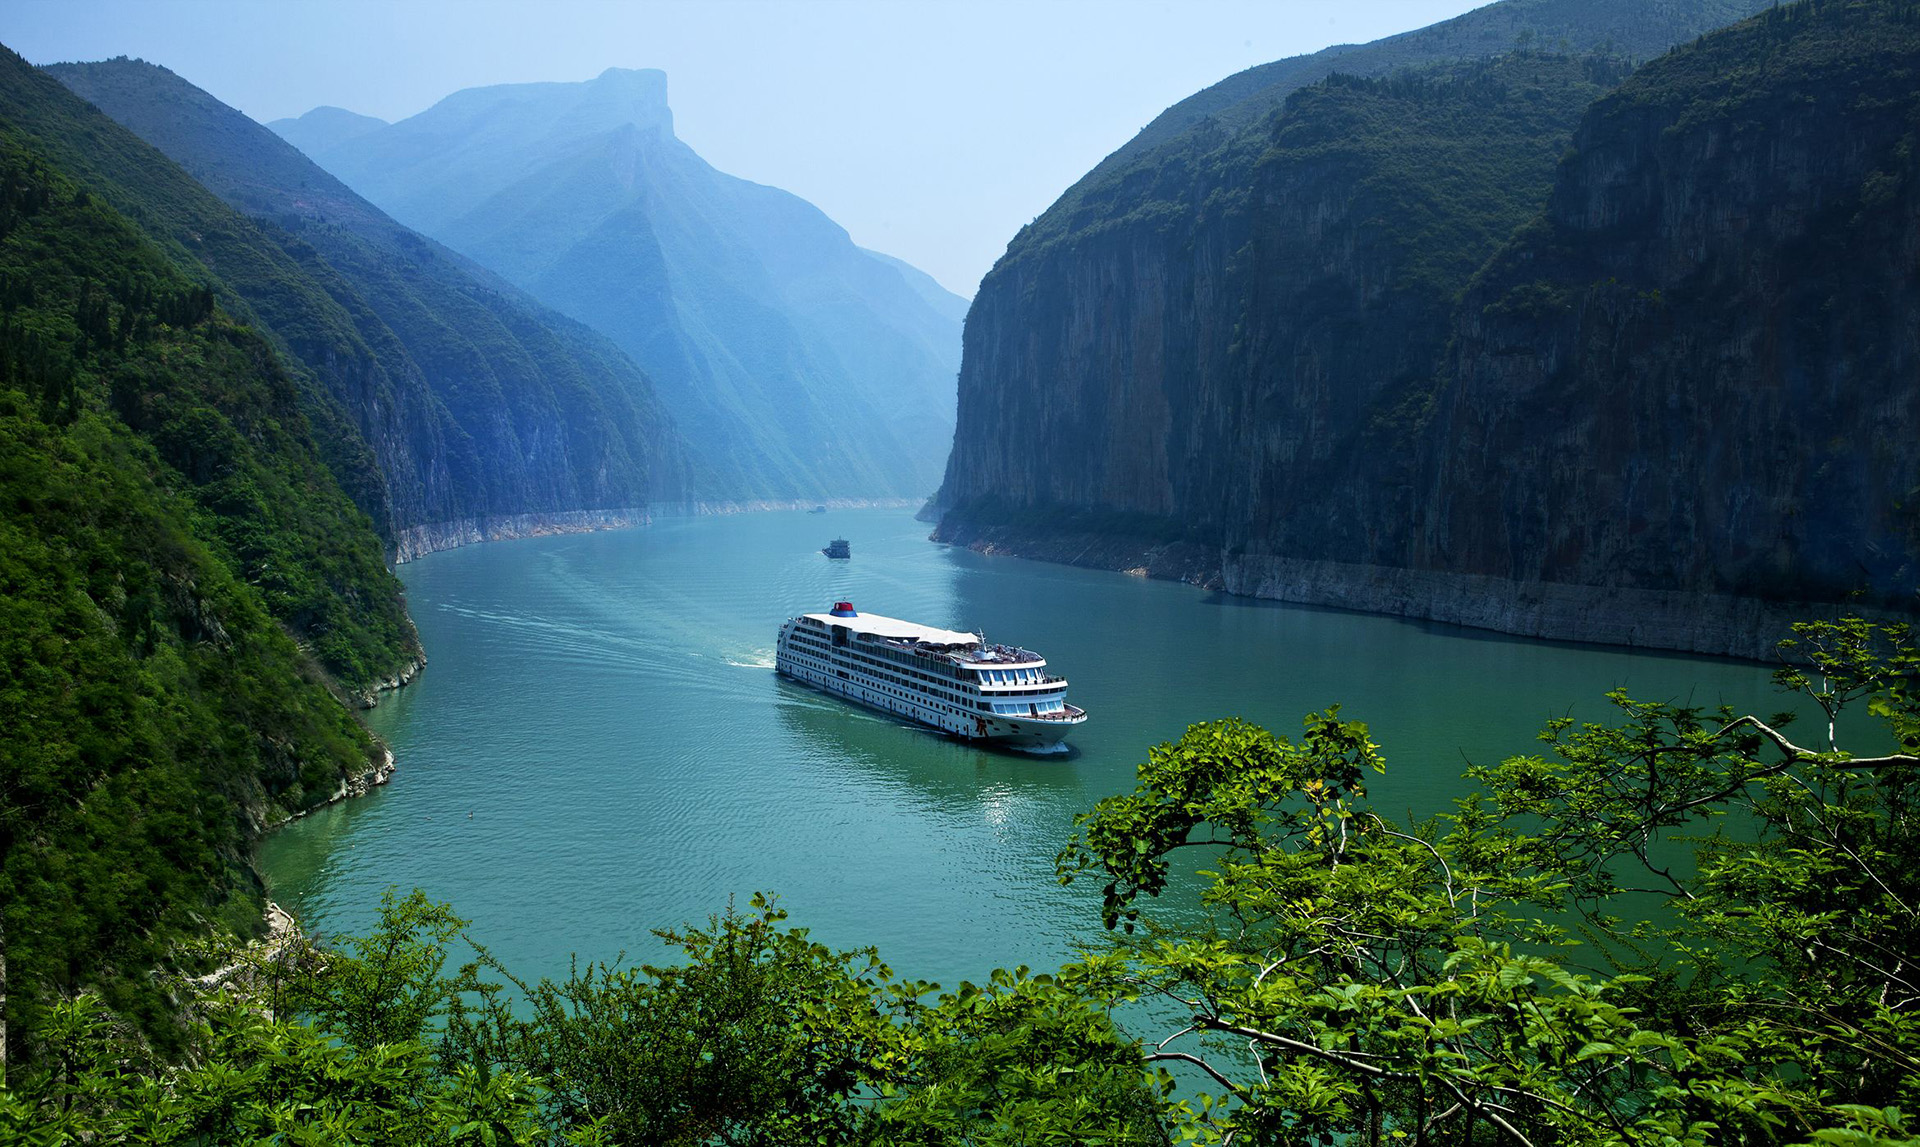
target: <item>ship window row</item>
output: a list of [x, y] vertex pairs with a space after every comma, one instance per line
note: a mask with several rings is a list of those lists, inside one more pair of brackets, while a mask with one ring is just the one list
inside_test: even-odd
[[[878, 655], [888, 660], [907, 666], [924, 666], [929, 664], [928, 658], [897, 650], [884, 645], [874, 644], [869, 646]], [[921, 673], [930, 680], [937, 678], [950, 679], [959, 675], [957, 670], [943, 665], [939, 673], [929, 676]]]
[[936, 687], [942, 684], [923, 674], [896, 667], [874, 657], [855, 652], [851, 655], [853, 660], [867, 666], [869, 670], [890, 680], [897, 680], [903, 677], [912, 677], [921, 679]]
[[[950, 674], [930, 673], [912, 666], [925, 664], [925, 659], [887, 649], [868, 646], [866, 650], [849, 652], [853, 659], [889, 675], [904, 675], [939, 689], [974, 692], [976, 687], [955, 682]], [[976, 671], [982, 684], [1003, 686], [1039, 685], [1048, 683], [1045, 671], [1037, 668], [1016, 669], [980, 669]], [[789, 641], [818, 651], [822, 656], [831, 656], [831, 648], [819, 635], [796, 632], [790, 635]]]
[[877, 671], [898, 677], [902, 675], [926, 682], [930, 686], [936, 689], [958, 689], [951, 681], [912, 669], [892, 665], [883, 660], [861, 653], [853, 653], [853, 658], [870, 666]]
[[991, 703], [991, 711], [997, 714], [1018, 716], [1036, 713], [1051, 713], [1064, 711], [1064, 702], [1058, 699], [1029, 702], [1002, 702], [982, 703], [983, 708]]
[[[948, 679], [914, 669], [888, 663], [902, 658], [888, 651], [875, 650], [880, 656], [849, 650], [850, 658], [892, 681], [904, 676], [924, 683], [944, 696], [951, 692], [971, 690]], [[1044, 671], [1039, 669], [983, 669], [978, 671], [982, 683], [1012, 687], [1048, 683]], [[804, 647], [823, 659], [832, 660], [831, 648], [824, 642], [809, 635], [795, 633], [790, 636], [790, 643]], [[1051, 703], [1042, 702], [1045, 711], [1056, 711], [1060, 706], [1057, 699]], [[1026, 701], [1015, 702], [1017, 711], [1025, 712]]]
[[870, 688], [917, 705], [923, 708], [959, 714], [962, 710], [958, 707], [929, 700], [920, 694], [912, 693], [885, 685], [876, 685], [862, 682]]
[[988, 683], [1005, 685], [1018, 684], [1034, 684], [1043, 683], [1044, 675], [1040, 669], [983, 669], [979, 671], [982, 679]]
[[1048, 700], [1040, 700], [1028, 702], [982, 701], [977, 703], [977, 708], [984, 712], [1018, 717], [1039, 714], [1062, 712], [1066, 707], [1063, 700], [1056, 698]]

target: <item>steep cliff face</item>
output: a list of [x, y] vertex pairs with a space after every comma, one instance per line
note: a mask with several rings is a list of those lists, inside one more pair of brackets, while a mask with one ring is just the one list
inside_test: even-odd
[[[161, 67], [125, 59], [48, 68], [58, 79], [174, 159], [254, 224], [344, 310], [374, 361], [385, 364], [386, 387], [334, 388], [388, 476], [392, 549], [400, 560], [464, 539], [514, 535], [570, 522], [643, 521], [650, 503], [686, 501], [689, 466], [683, 447], [642, 372], [605, 338], [548, 309], [457, 254], [401, 226], [317, 167], [284, 140]], [[318, 362], [323, 377], [341, 377], [333, 346], [296, 321], [286, 336], [295, 353]], [[376, 122], [347, 124], [334, 138], [377, 130]]]
[[896, 262], [863, 250], [817, 208], [786, 192], [719, 173], [674, 136], [663, 73], [614, 69], [587, 83], [510, 85], [462, 91], [407, 121], [341, 138], [334, 116], [275, 124], [291, 138], [312, 140], [314, 159], [399, 219], [460, 251], [563, 313], [605, 334], [647, 369], [705, 470], [698, 476], [702, 497], [740, 499], [922, 497], [937, 484], [952, 433], [953, 379], [958, 368], [960, 300]]
[[1831, 4], [1783, 9], [1653, 63], [1584, 119], [1543, 216], [1489, 266], [1459, 309], [1449, 383], [1429, 435], [1434, 482], [1411, 564], [1505, 578], [1761, 598], [1914, 607], [1920, 583], [1920, 456], [1912, 440], [1920, 409], [1920, 170], [1913, 155], [1920, 126], [1920, 20], [1887, 4]]
[[[1456, 118], [1437, 113], [1431, 75], [1304, 89], [1270, 123], [1271, 147], [1249, 161], [1242, 130], [1206, 154], [1201, 125], [1129, 176], [1024, 233], [982, 288], [967, 330], [958, 437], [937, 537], [1026, 553], [1148, 569], [1265, 596], [1431, 617], [1532, 634], [1763, 656], [1791, 619], [1836, 601], [1913, 610], [1916, 566], [1915, 351], [1915, 28], [1903, 5], [1835, 2], [1776, 10], [1647, 64], [1555, 143], [1548, 131], [1501, 133], [1493, 103], [1464, 101]], [[1524, 56], [1485, 71], [1512, 93]], [[1366, 92], [1390, 118], [1370, 121], [1352, 93]], [[1538, 109], [1549, 97], [1536, 90], [1507, 106]]]
[[975, 541], [1066, 513], [1078, 528], [1126, 532], [1151, 542], [1223, 547], [1236, 538], [1285, 534], [1350, 548], [1359, 521], [1330, 511], [1329, 498], [1353, 506], [1368, 492], [1336, 487], [1352, 454], [1412, 394], [1428, 391], [1455, 299], [1478, 265], [1538, 206], [1581, 110], [1618, 78], [1620, 66], [1605, 60], [1514, 54], [1492, 62], [1441, 66], [1386, 81], [1342, 79], [1297, 91], [1261, 133], [1195, 133], [1184, 152], [1101, 202], [1081, 204], [1113, 221], [1018, 240], [981, 289], [967, 327], [960, 396], [962, 421], [941, 498], [947, 509], [940, 536]]
[[[966, 328], [955, 445], [934, 512], [944, 514], [941, 537], [1044, 544], [1044, 530], [1015, 529], [1013, 519], [1038, 508], [1101, 529], [1117, 512], [1140, 538], [1222, 544], [1229, 525], [1270, 538], [1296, 512], [1339, 526], [1339, 518], [1310, 500], [1329, 479], [1319, 472], [1358, 440], [1418, 412], [1435, 371], [1453, 299], [1474, 268], [1537, 207], [1582, 103], [1619, 78], [1613, 63], [1573, 75], [1535, 50], [1630, 62], [1757, 10], [1764, 0], [1503, 0], [1444, 23], [1364, 45], [1345, 45], [1247, 70], [1175, 105], [1093, 170], [1015, 238], [982, 285]], [[1517, 66], [1498, 73], [1447, 61], [1490, 60], [1521, 45]], [[1400, 91], [1350, 82], [1397, 73]], [[1440, 68], [1416, 80], [1406, 70]]]

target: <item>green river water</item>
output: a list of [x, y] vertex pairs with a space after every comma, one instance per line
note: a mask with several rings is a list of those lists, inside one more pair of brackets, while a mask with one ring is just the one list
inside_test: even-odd
[[[396, 751], [401, 770], [386, 788], [298, 821], [265, 841], [261, 857], [275, 896], [322, 933], [366, 927], [386, 887], [422, 888], [473, 921], [472, 933], [520, 976], [565, 975], [568, 959], [657, 958], [650, 929], [701, 920], [756, 891], [776, 892], [796, 922], [833, 947], [875, 945], [901, 975], [952, 984], [1002, 966], [1054, 967], [1098, 930], [1097, 887], [1057, 885], [1051, 862], [1079, 813], [1103, 796], [1129, 790], [1147, 748], [1202, 720], [1236, 714], [1292, 736], [1305, 713], [1338, 701], [1345, 715], [1369, 722], [1389, 767], [1370, 787], [1382, 813], [1444, 812], [1464, 789], [1463, 764], [1534, 750], [1537, 730], [1553, 715], [1607, 718], [1606, 690], [1770, 713], [1785, 707], [1764, 666], [1517, 639], [1447, 626], [1232, 598], [1186, 586], [935, 546], [904, 509], [673, 519], [639, 530], [497, 542], [429, 556], [400, 569], [432, 664], [368, 716]], [[826, 609], [839, 598], [867, 611], [978, 633], [1040, 651], [1072, 684], [1068, 699], [1090, 712], [1068, 755], [1040, 757], [981, 750], [789, 683], [772, 672], [774, 633], [788, 615]], [[852, 540], [852, 561], [828, 561], [818, 550], [834, 535]]]

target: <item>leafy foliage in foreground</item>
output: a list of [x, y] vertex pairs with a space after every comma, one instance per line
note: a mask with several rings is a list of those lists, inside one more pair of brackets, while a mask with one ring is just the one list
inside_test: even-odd
[[[1311, 717], [1298, 745], [1237, 721], [1195, 726], [1179, 743], [1154, 749], [1135, 793], [1101, 802], [1061, 857], [1064, 876], [1102, 875], [1105, 921], [1122, 929], [1115, 949], [1088, 962], [1114, 999], [1157, 998], [1182, 1011], [1187, 1027], [1147, 1058], [1182, 1057], [1215, 1080], [1223, 1102], [1185, 1108], [1180, 1117], [1203, 1141], [1294, 1142], [1313, 1137], [1404, 1137], [1416, 1142], [1627, 1143], [1793, 1142], [1904, 1135], [1901, 1112], [1920, 1110], [1920, 828], [1920, 659], [1910, 629], [1855, 622], [1801, 627], [1799, 651], [1812, 665], [1779, 674], [1835, 718], [1815, 746], [1788, 739], [1785, 722], [1612, 696], [1619, 725], [1552, 723], [1542, 736], [1549, 751], [1470, 771], [1484, 791], [1431, 824], [1395, 826], [1365, 806], [1364, 776], [1382, 763], [1363, 726], [1331, 712]], [[1165, 888], [1172, 855], [1204, 849], [1215, 872], [1201, 919], [1155, 917], [1145, 900]], [[1855, 758], [1833, 740], [1839, 712], [1851, 703], [1879, 716], [1901, 752]]]
[[[1364, 780], [1382, 761], [1364, 726], [1331, 712], [1311, 716], [1298, 743], [1236, 720], [1199, 725], [1150, 753], [1137, 789], [1093, 809], [1059, 858], [1063, 879], [1099, 878], [1113, 945], [1051, 976], [1005, 971], [951, 993], [895, 979], [874, 953], [825, 950], [766, 902], [666, 936], [685, 959], [674, 967], [576, 969], [563, 983], [514, 981], [486, 955], [448, 975], [449, 945], [463, 924], [420, 894], [387, 902], [379, 930], [330, 953], [297, 947], [259, 968], [248, 994], [257, 1006], [313, 1017], [317, 1029], [218, 1004], [200, 1018], [189, 1068], [143, 1063], [76, 1003], [52, 1016], [34, 1075], [0, 1100], [0, 1128], [44, 1125], [93, 1142], [222, 1142], [276, 1134], [335, 1142], [747, 1144], [1451, 1144], [1912, 1144], [1920, 1086], [1915, 768], [1920, 765], [1920, 652], [1909, 629], [1852, 622], [1802, 627], [1799, 649], [1811, 666], [1779, 675], [1831, 718], [1817, 746], [1789, 739], [1784, 721], [1615, 698], [1618, 724], [1550, 724], [1543, 751], [1472, 771], [1485, 791], [1431, 824], [1394, 825], [1366, 808]], [[1858, 758], [1837, 747], [1841, 711], [1865, 706], [1899, 751]], [[1153, 905], [1185, 850], [1202, 852], [1213, 870], [1197, 905]], [[1133, 1040], [1114, 1021], [1149, 1027], [1172, 1016], [1169, 1033]], [[1165, 1071], [1173, 1061], [1204, 1083], [1181, 1088]]]
[[333, 678], [361, 685], [418, 652], [412, 629], [370, 526], [317, 460], [290, 383], [264, 341], [217, 309], [206, 286], [186, 277], [135, 229], [0, 126], [0, 667], [0, 950], [11, 987], [5, 1013], [14, 1044], [49, 1003], [86, 986], [167, 1043], [166, 1004], [148, 976], [182, 936], [258, 926], [257, 886], [244, 856], [247, 834], [269, 818], [324, 799], [381, 752], [331, 691]]
[[[297, 942], [254, 955], [230, 990], [195, 1010], [185, 1064], [160, 1061], [119, 1030], [91, 997], [57, 1006], [41, 1028], [43, 1051], [0, 1097], [0, 1141], [189, 1144], [267, 1140], [342, 1144], [520, 1143], [788, 1145], [886, 1143], [996, 1147], [1053, 1142], [1166, 1143], [1137, 1053], [1090, 1000], [1050, 977], [998, 972], [989, 983], [930, 1000], [931, 985], [897, 982], [871, 952], [833, 952], [814, 943], [767, 901], [665, 936], [687, 959], [681, 967], [578, 970], [563, 983], [519, 984], [530, 1006], [516, 1009], [483, 972], [500, 970], [487, 957], [446, 975], [447, 942], [465, 923], [417, 892], [387, 899], [376, 932], [324, 953]], [[303, 1011], [316, 1025], [271, 1017]]]

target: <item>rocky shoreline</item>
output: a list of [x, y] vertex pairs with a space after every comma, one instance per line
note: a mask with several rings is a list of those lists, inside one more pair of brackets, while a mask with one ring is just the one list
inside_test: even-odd
[[325, 800], [290, 814], [277, 821], [262, 826], [261, 832], [270, 832], [336, 803], [365, 795], [377, 787], [386, 784], [397, 770], [395, 755], [388, 745], [380, 743], [381, 760], [378, 764], [370, 763], [367, 769], [353, 776], [342, 778], [339, 787]]
[[1222, 562], [1222, 589], [1236, 595], [1435, 621], [1527, 637], [1729, 657], [1762, 662], [1779, 662], [1778, 642], [1790, 635], [1792, 624], [1856, 614], [1884, 621], [1904, 620], [1889, 612], [1818, 602], [1776, 602], [1728, 595], [1544, 582], [1520, 582], [1486, 576], [1245, 555]]
[[954, 521], [950, 516], [933, 533], [932, 540], [983, 552], [1176, 581], [1238, 596], [1438, 622], [1538, 639], [1580, 642], [1774, 662], [1780, 658], [1776, 646], [1794, 623], [1854, 614], [1881, 621], [1913, 620], [1890, 611], [1816, 602], [1776, 602], [1725, 595], [1541, 582], [1522, 583], [1491, 577], [1254, 555], [1232, 555], [1198, 544], [1068, 532], [1053, 536], [1027, 528]]
[[645, 506], [615, 509], [563, 511], [494, 516], [481, 516], [409, 527], [397, 533], [392, 561], [401, 564], [428, 554], [486, 541], [625, 528], [648, 524], [653, 516]]
[[430, 554], [488, 541], [633, 528], [649, 524], [657, 517], [710, 516], [769, 511], [812, 509], [818, 505], [833, 509], [890, 508], [920, 505], [917, 499], [768, 499], [697, 501], [600, 510], [582, 510], [476, 517], [409, 527], [398, 534], [391, 560], [396, 566]]
[[409, 684], [425, 668], [427, 661], [424, 652], [386, 679], [376, 681], [360, 689], [347, 691], [347, 699], [354, 708], [369, 709], [378, 706], [380, 694], [401, 688]]

